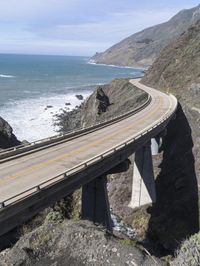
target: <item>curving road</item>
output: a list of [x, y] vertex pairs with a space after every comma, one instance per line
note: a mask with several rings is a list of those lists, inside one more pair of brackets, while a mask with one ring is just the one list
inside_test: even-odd
[[139, 79], [129, 80], [132, 84], [145, 91], [151, 96], [152, 100], [148, 106], [144, 109], [132, 116], [128, 117], [123, 120], [99, 129], [71, 140], [28, 154], [24, 156], [17, 157], [9, 161], [6, 161], [0, 164], [0, 202], [1, 202], [22, 192], [54, 177], [77, 165], [105, 152], [105, 151], [113, 148], [118, 145], [134, 137], [140, 136], [142, 132], [152, 128], [155, 125], [159, 127], [159, 123], [164, 117], [172, 115], [175, 112], [177, 104], [175, 97], [168, 95], [149, 87], [143, 85], [139, 83]]

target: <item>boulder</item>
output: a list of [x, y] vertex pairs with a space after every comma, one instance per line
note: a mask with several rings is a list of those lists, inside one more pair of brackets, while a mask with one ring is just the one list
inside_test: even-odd
[[13, 129], [12, 128], [7, 121], [0, 117], [0, 148], [4, 149], [19, 145], [21, 144], [21, 143], [13, 133]]
[[85, 98], [81, 95], [75, 95], [78, 100], [83, 100]]
[[107, 109], [110, 104], [109, 98], [108, 97], [103, 90], [102, 87], [100, 87], [97, 89], [96, 98], [98, 101], [98, 114], [100, 114], [107, 111]]

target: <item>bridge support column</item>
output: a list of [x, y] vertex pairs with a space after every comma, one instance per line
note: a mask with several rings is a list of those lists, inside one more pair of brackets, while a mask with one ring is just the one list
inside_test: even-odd
[[82, 187], [82, 217], [83, 219], [87, 219], [94, 222], [94, 223], [101, 224], [105, 226], [106, 226], [109, 231], [112, 231], [112, 227], [113, 227], [111, 218], [110, 209], [107, 191], [107, 175], [103, 175], [99, 177], [86, 184]]
[[140, 149], [141, 150], [136, 151], [135, 156], [133, 172], [132, 193], [131, 201], [129, 205], [129, 207], [134, 208], [139, 207], [146, 204], [149, 204], [156, 201], [156, 196], [155, 183], [153, 169], [152, 158], [151, 149], [151, 145], [150, 143], [145, 146]]
[[151, 151], [153, 156], [154, 154], [154, 156], [160, 153], [159, 152], [159, 151], [161, 143], [161, 139], [158, 137], [154, 137], [156, 138], [152, 138], [151, 141]]

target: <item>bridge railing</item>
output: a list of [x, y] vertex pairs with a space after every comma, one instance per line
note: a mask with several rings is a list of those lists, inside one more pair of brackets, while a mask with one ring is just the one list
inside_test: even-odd
[[168, 120], [175, 114], [177, 107], [177, 99], [172, 95], [170, 95], [172, 102], [170, 107], [167, 113], [165, 114], [151, 125], [137, 133], [137, 135], [129, 139], [110, 149], [109, 149], [102, 153], [84, 162], [83, 162], [76, 166], [67, 170], [67, 171], [60, 174], [48, 180], [30, 188], [25, 191], [7, 199], [2, 202], [0, 202], [0, 209], [6, 208], [7, 207], [26, 198], [47, 188], [61, 181], [68, 178], [72, 175], [73, 175], [82, 171], [88, 167], [96, 163], [105, 159], [105, 158], [110, 156], [121, 149], [131, 144], [142, 136], [149, 133], [149, 132], [158, 127]]
[[66, 141], [69, 139], [78, 137], [82, 134], [86, 134], [96, 130], [120, 121], [133, 115], [137, 113], [146, 108], [146, 106], [150, 104], [152, 99], [150, 95], [148, 95], [147, 99], [143, 104], [136, 108], [130, 111], [118, 116], [116, 116], [111, 119], [106, 120], [102, 122], [100, 122], [92, 126], [87, 127], [76, 130], [70, 131], [64, 134], [61, 134], [50, 137], [36, 141], [23, 145], [21, 145], [6, 149], [2, 151], [0, 151], [0, 163], [5, 161], [4, 159], [20, 154], [42, 148], [48, 147], [52, 145], [56, 145]]

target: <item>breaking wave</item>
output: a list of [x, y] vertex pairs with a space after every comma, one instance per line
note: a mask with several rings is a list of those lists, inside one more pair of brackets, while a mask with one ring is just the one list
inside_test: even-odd
[[0, 78], [14, 78], [15, 76], [10, 75], [0, 74]]

